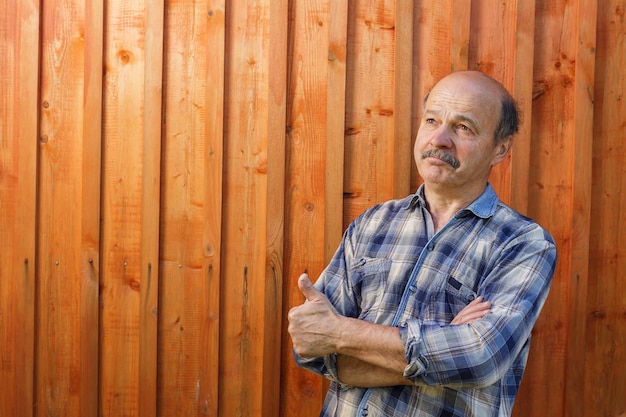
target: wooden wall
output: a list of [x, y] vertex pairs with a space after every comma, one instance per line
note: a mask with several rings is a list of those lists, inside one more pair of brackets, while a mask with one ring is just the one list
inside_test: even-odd
[[626, 411], [626, 151], [626, 0], [539, 0], [533, 1], [275, 0], [0, 0], [0, 395], [0, 416], [317, 416], [326, 385], [323, 379], [295, 368], [286, 329], [286, 311], [303, 300], [294, 283], [304, 269], [316, 277], [331, 256], [347, 223], [373, 203], [410, 194], [420, 183], [411, 158], [422, 97], [436, 80], [455, 69], [479, 69], [502, 81], [518, 99], [525, 120], [511, 156], [493, 174], [492, 181], [502, 199], [548, 228], [558, 242], [559, 262], [550, 296], [535, 331], [530, 359], [515, 410], [515, 416], [615, 417]]

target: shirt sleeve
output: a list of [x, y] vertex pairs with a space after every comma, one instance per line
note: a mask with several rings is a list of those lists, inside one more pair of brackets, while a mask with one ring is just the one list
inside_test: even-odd
[[452, 387], [477, 387], [491, 385], [499, 381], [515, 362], [528, 351], [531, 332], [546, 299], [556, 264], [556, 249], [553, 242], [541, 233], [540, 238], [534, 233], [532, 239], [528, 237], [517, 239], [505, 247], [498, 258], [496, 265], [481, 282], [477, 293], [492, 303], [491, 311], [483, 318], [466, 325], [443, 325], [412, 318], [399, 328], [401, 338], [405, 346], [405, 355], [408, 363], [404, 375], [418, 385], [440, 385]]

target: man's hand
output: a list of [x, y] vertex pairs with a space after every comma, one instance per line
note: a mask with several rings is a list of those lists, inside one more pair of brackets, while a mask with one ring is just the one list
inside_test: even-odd
[[294, 307], [288, 313], [289, 324], [288, 328], [296, 353], [304, 358], [317, 357], [336, 352], [336, 340], [340, 333], [340, 316], [324, 294], [315, 288], [309, 279], [308, 275], [304, 273], [298, 278], [298, 286], [308, 301], [302, 305]]
[[454, 325], [467, 324], [479, 319], [485, 316], [490, 311], [491, 303], [488, 301], [483, 301], [482, 302], [483, 298], [479, 296], [471, 302], [458, 313], [455, 317], [450, 324]]

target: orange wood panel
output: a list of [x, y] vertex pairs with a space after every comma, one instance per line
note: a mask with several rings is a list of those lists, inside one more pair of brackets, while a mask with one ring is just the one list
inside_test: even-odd
[[[408, 68], [397, 69], [398, 52], [404, 51], [404, 46], [399, 47], [397, 42], [406, 38], [411, 22], [404, 16], [397, 16], [411, 6], [406, 5], [398, 7], [396, 0], [366, 0], [349, 2], [348, 40], [351, 46], [348, 50], [346, 104], [346, 134], [345, 149], [346, 159], [344, 189], [344, 226], [373, 204], [395, 197], [408, 189], [408, 180], [398, 191], [394, 190], [397, 181], [394, 158], [398, 158], [399, 167], [410, 167], [410, 162], [399, 162], [403, 158], [411, 158], [410, 149], [400, 155], [396, 155], [396, 130], [407, 133], [411, 130], [402, 126], [410, 121], [401, 120], [405, 114], [395, 106], [404, 100], [397, 101], [397, 94], [403, 87], [410, 92], [410, 86], [397, 83], [407, 81]], [[402, 139], [410, 147], [410, 139]], [[408, 57], [404, 62], [408, 65]]]
[[[327, 216], [326, 197], [327, 183], [338, 169], [343, 167], [343, 154], [333, 147], [328, 122], [329, 116], [335, 130], [332, 134], [343, 134], [337, 130], [338, 121], [329, 115], [329, 98], [336, 92], [340, 97], [331, 97], [341, 102], [342, 91], [329, 91], [330, 76], [336, 75], [329, 71], [330, 63], [337, 59], [334, 51], [330, 46], [330, 32], [332, 28], [330, 2], [326, 0], [295, 5], [291, 9], [290, 55], [292, 59], [288, 68], [287, 148], [285, 220], [284, 307], [284, 329], [288, 328], [287, 313], [290, 308], [303, 302], [304, 298], [297, 286], [297, 278], [303, 272], [307, 270], [313, 282], [324, 269], [326, 258], [325, 237]], [[322, 377], [298, 368], [293, 360], [291, 339], [284, 333], [281, 415], [286, 416], [298, 415], [305, 416], [318, 415], [325, 392], [325, 387]], [[332, 147], [335, 153], [330, 160], [336, 164], [341, 157], [341, 165], [330, 167], [326, 158]]]
[[224, 70], [224, 32], [225, 6], [223, 1], [172, 2], [166, 3], [165, 41], [164, 100], [165, 122], [163, 150], [161, 237], [161, 277], [159, 281], [158, 393], [157, 398], [159, 415], [167, 416], [218, 415], [219, 297], [220, 256]]
[[412, 147], [412, 127], [413, 79], [413, 62], [412, 58], [414, 25], [413, 27], [414, 6], [413, 2], [405, 1], [397, 1], [395, 13], [395, 60], [393, 64], [395, 76], [394, 109], [393, 155], [391, 163], [393, 167], [392, 184], [392, 198], [403, 198], [411, 192], [411, 173], [414, 162]]
[[[208, 416], [218, 416], [219, 359], [220, 289], [221, 265], [222, 196], [223, 146], [224, 104], [225, 4], [225, 0], [209, 0], [207, 10], [210, 18], [207, 37], [213, 49], [211, 54], [214, 59], [208, 69], [207, 86], [211, 88], [211, 93], [207, 97], [207, 114], [209, 118], [206, 133], [209, 146], [208, 153], [208, 177], [205, 182], [207, 200], [208, 216], [204, 225], [205, 231], [204, 239], [208, 264], [208, 278], [207, 287], [208, 305], [202, 306], [207, 312], [203, 326], [204, 330], [201, 342], [207, 350], [201, 358], [201, 368], [206, 370], [200, 380], [200, 398], [208, 401]], [[202, 411], [205, 404], [201, 403]]]
[[98, 277], [99, 251], [100, 141], [102, 58], [102, 2], [53, 2], [44, 4], [41, 42], [40, 145], [38, 176], [38, 235], [36, 345], [35, 415], [94, 416], [97, 410], [98, 357]]
[[0, 378], [2, 385], [0, 392], [0, 416], [33, 416], [34, 339], [35, 289], [36, 174], [37, 170], [37, 98], [38, 91], [40, 4], [34, 1], [9, 1], [0, 1], [0, 117]]
[[[326, 160], [325, 234], [324, 238], [325, 246], [325, 264], [329, 263], [341, 240], [344, 229], [343, 218], [344, 165], [345, 157], [345, 111], [338, 111], [338, 109], [345, 109], [346, 89], [348, 7], [348, 0], [330, 2], [329, 52], [328, 75], [327, 133]], [[326, 380], [323, 383], [323, 392], [327, 392], [330, 382]]]
[[[158, 281], [160, 274], [159, 251], [160, 223], [160, 169], [161, 163], [163, 50], [164, 0], [147, 1], [144, 7], [145, 25], [143, 83], [143, 93], [142, 108], [136, 109], [132, 106], [132, 111], [143, 110], [142, 160], [141, 189], [142, 210], [141, 215], [141, 255], [140, 264], [143, 268], [139, 280], [140, 286], [139, 290], [140, 302], [138, 310], [139, 326], [139, 380], [137, 404], [140, 417], [151, 417], [157, 415], [157, 338], [158, 316]], [[126, 221], [133, 225], [133, 217], [124, 217]], [[135, 163], [136, 159], [132, 157], [131, 163]], [[140, 76], [139, 71], [132, 76]], [[124, 18], [124, 11], [119, 15]]]
[[[514, 47], [514, 69], [512, 85], [507, 85], [515, 99], [521, 112], [521, 123], [519, 131], [514, 140], [514, 147], [511, 155], [510, 176], [510, 183], [511, 193], [509, 204], [515, 209], [527, 215], [530, 159], [531, 150], [532, 114], [534, 36], [535, 26], [535, 2], [518, 1], [516, 5], [516, 31]], [[524, 120], [527, 114], [529, 120]]]
[[222, 253], [222, 273], [220, 309], [220, 373], [219, 416], [243, 416], [270, 415], [278, 410], [280, 347], [280, 317], [282, 284], [279, 277], [282, 269], [282, 209], [278, 212], [269, 212], [279, 203], [268, 201], [275, 198], [282, 200], [282, 193], [271, 194], [284, 187], [284, 160], [286, 60], [287, 38], [287, 1], [273, 0], [251, 5], [244, 1], [234, 0], [229, 3], [226, 14], [226, 37], [229, 50], [225, 64], [226, 94], [224, 133], [224, 159]]
[[[583, 113], [590, 110], [587, 98], [581, 98], [580, 87], [591, 81], [589, 71], [592, 55], [585, 51], [592, 39], [585, 31], [588, 27], [587, 19], [595, 19], [593, 13], [579, 11], [582, 2], [537, 2], [537, 12], [532, 123], [532, 135], [528, 209], [529, 215], [545, 226], [555, 238], [560, 256], [550, 295], [534, 331], [535, 342], [531, 352], [530, 369], [522, 385], [526, 391], [522, 396], [527, 399], [517, 410], [523, 415], [564, 415], [566, 406], [562, 401], [554, 401], [554, 397], [567, 398], [566, 368], [569, 356], [568, 343], [576, 339], [569, 331], [577, 330], [576, 314], [572, 314], [584, 300], [578, 299], [579, 289], [573, 274], [577, 266], [573, 258], [577, 252], [587, 242], [577, 242], [573, 228], [581, 214], [582, 229], [577, 227], [576, 234], [585, 229], [585, 213], [579, 211], [578, 204], [585, 200], [586, 185], [580, 182], [576, 169], [586, 170], [589, 155], [586, 149], [587, 120], [578, 120]], [[573, 163], [577, 161], [586, 164], [577, 168]], [[552, 389], [546, 390], [546, 381]]]
[[282, 332], [284, 271], [284, 241], [286, 189], [286, 132], [287, 86], [288, 27], [289, 5], [288, 0], [274, 0], [269, 3], [269, 28], [268, 39], [271, 59], [268, 64], [268, 122], [266, 133], [268, 138], [267, 155], [266, 240], [264, 292], [265, 296], [263, 332], [264, 336], [264, 349], [262, 390], [262, 416], [280, 416], [281, 396]]
[[346, 87], [347, 48], [348, 0], [336, 0], [330, 2], [329, 27], [328, 40], [329, 44], [328, 61], [328, 74], [326, 115], [327, 133], [326, 159], [325, 218], [325, 264], [330, 261], [340, 242], [343, 231], [343, 214], [344, 166], [344, 150]]
[[104, 12], [106, 25], [104, 48], [104, 87], [102, 219], [101, 262], [99, 415], [104, 416], [156, 416], [157, 342], [156, 338], [159, 261], [159, 231], [161, 106], [163, 3], [120, 0], [106, 3]]
[[[590, 372], [577, 362], [584, 357], [587, 351], [586, 342], [586, 325], [589, 267], [592, 179], [593, 136], [594, 90], [596, 58], [597, 2], [593, 0], [581, 0], [576, 2], [574, 14], [577, 21], [567, 26], [572, 29], [577, 48], [574, 59], [575, 89], [574, 117], [575, 123], [575, 131], [572, 136], [575, 149], [574, 159], [570, 162], [573, 166], [573, 188], [571, 222], [570, 229], [571, 237], [570, 270], [569, 277], [570, 283], [568, 313], [568, 325], [567, 354], [565, 367], [566, 393], [564, 400], [565, 415], [573, 417], [584, 416], [583, 407], [585, 383]], [[592, 407], [596, 416], [597, 410], [595, 403]], [[528, 397], [530, 402], [534, 395]], [[563, 32], [568, 35], [569, 30]]]
[[294, 281], [305, 268], [315, 279], [334, 252], [345, 224], [373, 203], [413, 192], [420, 181], [413, 165], [411, 143], [417, 131], [423, 96], [439, 78], [457, 69], [478, 68], [502, 81], [519, 101], [524, 120], [510, 159], [495, 171], [491, 179], [503, 200], [543, 224], [557, 239], [559, 263], [552, 291], [534, 334], [529, 363], [514, 415], [592, 416], [625, 414], [625, 299], [620, 286], [626, 266], [620, 232], [626, 228], [620, 208], [625, 205], [623, 127], [624, 123], [624, 0], [526, 1], [483, 2], [467, 0], [422, 1], [358, 0], [300, 2], [295, 0], [158, 2], [119, 0], [20, 2], [0, 0], [0, 281], [0, 415], [135, 416], [174, 415], [268, 416], [317, 415], [328, 383], [295, 367], [287, 331], [286, 310], [303, 301]]
[[[486, 7], [478, 3], [473, 3], [471, 19], [471, 38], [469, 60], [469, 68], [482, 71], [500, 81], [517, 100], [522, 114], [532, 114], [532, 77], [534, 22], [535, 3], [531, 2], [499, 2], [490, 7]], [[511, 204], [514, 198], [521, 211], [525, 212], [525, 202], [527, 198], [527, 191], [530, 144], [530, 119], [521, 128], [520, 133], [516, 136], [512, 152], [507, 159], [493, 169], [490, 180], [502, 201]]]
[[[436, 2], [419, 0], [415, 2], [414, 21], [413, 59], [414, 63], [413, 79], [412, 136], [413, 144], [420, 122], [424, 97], [439, 79], [453, 71], [467, 69], [470, 38], [471, 0], [444, 0]], [[414, 192], [421, 182], [416, 167], [413, 161], [410, 190]]]
[[589, 270], [585, 341], [586, 353], [584, 357], [585, 379], [579, 383], [584, 386], [584, 409], [579, 415], [590, 417], [600, 415], [617, 416], [626, 414], [626, 398], [623, 393], [626, 382], [626, 295], [624, 288], [626, 273], [626, 239], [624, 235], [626, 228], [626, 217], [624, 213], [626, 202], [626, 151], [624, 129], [626, 125], [626, 79], [623, 74], [626, 61], [626, 2], [622, 0], [598, 1], [597, 39], [594, 98], [593, 170], [592, 174], [593, 188], [591, 199], [591, 237], [589, 245]]
[[102, 82], [104, 22], [103, 18], [104, 0], [88, 1], [85, 6], [85, 26], [90, 29], [84, 35], [86, 48], [85, 52], [84, 117], [82, 121], [83, 135], [82, 178], [84, 185], [82, 191], [82, 213], [81, 256], [80, 261], [82, 269], [81, 309], [81, 382], [80, 417], [97, 416], [98, 408], [99, 352], [99, 296], [100, 258], [100, 225], [102, 136], [101, 129], [102, 125], [103, 103]]

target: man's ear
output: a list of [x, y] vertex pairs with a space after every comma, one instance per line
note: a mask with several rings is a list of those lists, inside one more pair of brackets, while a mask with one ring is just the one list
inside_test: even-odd
[[496, 146], [494, 157], [491, 164], [493, 166], [501, 162], [507, 156], [511, 149], [512, 145], [512, 141], [513, 137], [509, 136], [504, 140], [500, 141]]

